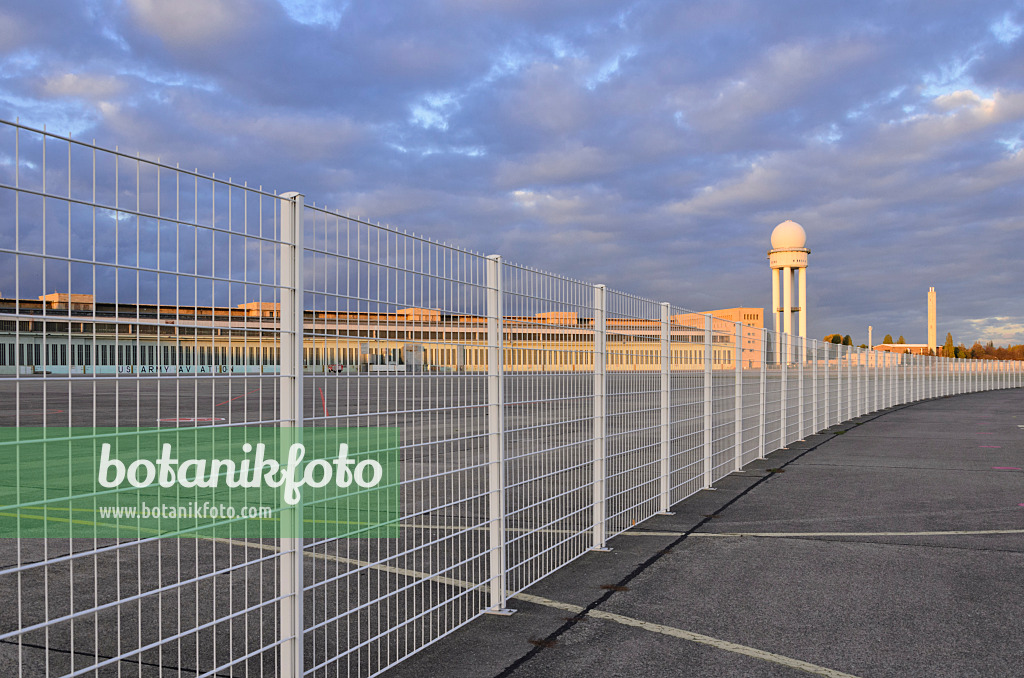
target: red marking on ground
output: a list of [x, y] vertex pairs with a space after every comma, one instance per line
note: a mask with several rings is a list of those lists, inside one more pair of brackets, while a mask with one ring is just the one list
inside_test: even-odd
[[215, 404], [214, 407], [226, 404], [235, 400], [246, 396], [259, 390], [260, 387], [256, 387], [258, 388], [253, 389], [248, 392], [234, 397], [219, 403]]
[[184, 423], [205, 422], [224, 421], [224, 418], [216, 417], [197, 417], [193, 418], [171, 418], [159, 419], [158, 422], [175, 423]]
[[991, 467], [995, 470], [1024, 470], [1018, 467]]
[[979, 435], [994, 435], [994, 433], [990, 432], [978, 432]]
[[993, 445], [985, 445], [983, 446], [979, 446], [980, 448], [984, 448], [1001, 449], [1001, 446]]
[[61, 409], [51, 409], [47, 410], [20, 410], [21, 415], [37, 415], [41, 414], [43, 415], [52, 414], [65, 413], [65, 410]]
[[324, 394], [322, 388], [318, 388], [319, 391], [321, 396], [323, 407], [324, 412], [324, 416], [327, 417], [328, 413], [325, 399]]

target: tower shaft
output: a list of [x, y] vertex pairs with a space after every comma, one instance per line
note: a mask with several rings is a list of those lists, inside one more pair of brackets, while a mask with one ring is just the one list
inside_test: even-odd
[[937, 347], [937, 328], [936, 305], [936, 295], [934, 287], [930, 287], [927, 298], [928, 302], [928, 316], [927, 335], [928, 347], [930, 351], [935, 352]]

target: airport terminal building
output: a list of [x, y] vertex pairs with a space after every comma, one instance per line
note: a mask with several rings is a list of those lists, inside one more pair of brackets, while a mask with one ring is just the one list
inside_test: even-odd
[[[0, 374], [96, 374], [141, 373], [163, 374], [276, 373], [280, 362], [279, 303], [253, 302], [231, 307], [197, 307], [96, 302], [92, 295], [53, 293], [33, 299], [0, 298]], [[421, 372], [485, 372], [487, 368], [487, 317], [472, 315], [452, 315], [425, 308], [407, 308], [386, 312], [305, 311], [304, 353], [307, 373]], [[504, 317], [504, 370], [519, 372], [568, 372], [593, 370], [594, 318], [566, 312], [544, 312], [529, 316]], [[661, 321], [654, 319], [608, 317], [606, 321], [607, 371], [657, 371], [661, 369]], [[738, 347], [734, 322], [743, 323], [740, 351], [745, 368], [759, 365], [765, 314], [761, 308], [734, 308], [709, 312], [713, 319], [709, 356], [714, 369], [732, 369]], [[706, 315], [688, 313], [670, 316], [670, 370], [703, 370], [705, 366]]]

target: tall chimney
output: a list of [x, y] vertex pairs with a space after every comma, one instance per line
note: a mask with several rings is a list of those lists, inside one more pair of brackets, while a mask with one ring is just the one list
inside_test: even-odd
[[928, 325], [927, 329], [928, 343], [929, 350], [934, 353], [937, 347], [937, 340], [936, 305], [936, 295], [934, 287], [930, 287], [928, 294]]

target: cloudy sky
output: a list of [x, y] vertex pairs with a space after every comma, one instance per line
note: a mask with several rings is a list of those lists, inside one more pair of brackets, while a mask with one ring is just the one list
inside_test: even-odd
[[937, 287], [940, 341], [951, 330], [957, 342], [1024, 343], [1024, 3], [1018, 0], [812, 2], [741, 0], [611, 2], [603, 0], [442, 0], [334, 2], [327, 0], [6, 0], [0, 3], [0, 117], [82, 138], [280, 191], [299, 190], [312, 202], [531, 266], [694, 309], [770, 305], [769, 236], [774, 225], [789, 217], [805, 225], [810, 249], [809, 332], [818, 337], [837, 331], [866, 342], [866, 328], [925, 342], [927, 287]]

